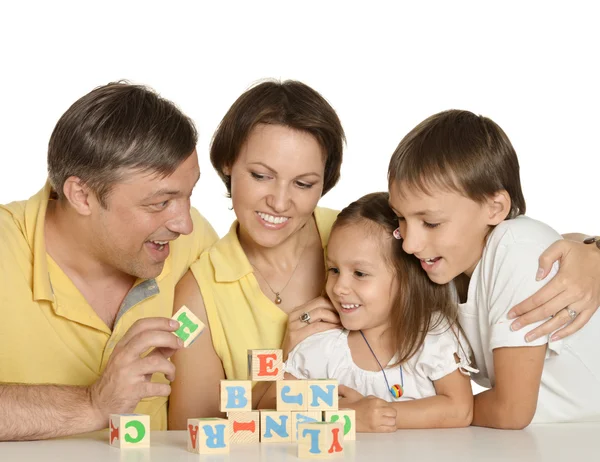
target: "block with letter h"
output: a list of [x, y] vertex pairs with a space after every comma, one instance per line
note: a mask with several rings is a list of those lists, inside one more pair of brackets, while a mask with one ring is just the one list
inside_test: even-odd
[[298, 426], [298, 458], [327, 458], [332, 456], [344, 454], [344, 441], [343, 426], [341, 422], [313, 422], [309, 423], [303, 423]]
[[114, 447], [122, 448], [143, 447], [150, 447], [150, 419], [149, 415], [137, 414], [111, 414], [109, 420], [109, 444]]
[[201, 334], [205, 327], [201, 320], [194, 315], [184, 304], [172, 317], [172, 318], [180, 323], [180, 327], [173, 334], [180, 338], [184, 343], [184, 347], [189, 347], [198, 337]]
[[199, 418], [195, 419], [188, 419], [187, 423], [188, 451], [201, 454], [228, 453], [230, 444], [230, 423], [228, 419], [216, 418]]

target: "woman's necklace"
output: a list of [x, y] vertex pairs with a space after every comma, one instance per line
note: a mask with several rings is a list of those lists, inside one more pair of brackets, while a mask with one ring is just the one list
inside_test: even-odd
[[361, 329], [359, 331], [360, 333], [376, 361], [381, 369], [382, 373], [383, 373], [386, 384], [391, 394], [395, 398], [400, 398], [404, 393], [403, 389], [404, 385], [403, 380], [403, 374], [402, 365], [398, 366], [400, 367], [401, 385], [395, 384], [391, 387], [390, 386], [385, 373], [384, 369], [379, 361], [376, 356], [374, 352]]
[[303, 253], [307, 245], [308, 241], [308, 235], [307, 235], [299, 257], [297, 262], [288, 280], [282, 289], [278, 291], [273, 290], [273, 289], [268, 281], [258, 268], [251, 261], [250, 263], [253, 268], [258, 272], [267, 285], [268, 287], [275, 296], [274, 303], [278, 305], [282, 303], [282, 299], [280, 295], [286, 288], [289, 284], [299, 265], [302, 259]]

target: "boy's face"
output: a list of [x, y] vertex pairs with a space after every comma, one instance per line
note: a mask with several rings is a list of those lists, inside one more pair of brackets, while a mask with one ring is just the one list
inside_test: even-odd
[[93, 196], [92, 230], [89, 237], [93, 251], [100, 261], [127, 274], [140, 278], [153, 278], [159, 275], [170, 252], [169, 243], [180, 236], [190, 234], [193, 228], [190, 212], [190, 198], [194, 187], [200, 176], [197, 155], [195, 151], [169, 176], [161, 178], [152, 173], [130, 172], [113, 187], [107, 198], [107, 208], [103, 208]]
[[458, 193], [433, 188], [429, 194], [409, 189], [396, 181], [390, 188], [390, 204], [399, 219], [399, 227], [403, 242], [403, 249], [421, 260], [421, 265], [431, 280], [438, 284], [446, 284], [463, 273], [470, 277], [481, 257], [487, 235], [490, 229], [490, 211], [488, 205], [476, 202]]

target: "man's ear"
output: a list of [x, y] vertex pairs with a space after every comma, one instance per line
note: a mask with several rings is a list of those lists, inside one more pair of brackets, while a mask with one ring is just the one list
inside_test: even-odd
[[506, 190], [502, 190], [487, 198], [488, 218], [488, 225], [494, 226], [497, 225], [506, 219], [510, 212], [512, 203], [510, 196]]
[[81, 179], [75, 176], [70, 176], [65, 182], [63, 186], [63, 194], [65, 199], [77, 213], [87, 216], [91, 214], [90, 200], [95, 201], [95, 197], [89, 189], [81, 180]]

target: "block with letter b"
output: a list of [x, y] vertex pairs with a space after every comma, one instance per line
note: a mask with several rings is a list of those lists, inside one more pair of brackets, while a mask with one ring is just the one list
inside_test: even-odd
[[344, 442], [343, 427], [342, 423], [338, 422], [333, 423], [329, 422], [314, 422], [310, 423], [303, 423], [298, 426], [298, 458], [326, 458], [344, 454]]
[[252, 411], [252, 396], [251, 381], [247, 380], [220, 380], [220, 408], [221, 412]]
[[150, 447], [150, 416], [141, 414], [111, 414], [109, 420], [109, 445], [120, 448], [139, 447]]
[[272, 410], [260, 410], [260, 421], [261, 443], [278, 442], [291, 442], [291, 415], [289, 411], [283, 412]]
[[270, 381], [283, 380], [284, 373], [283, 354], [282, 349], [274, 350], [248, 350], [248, 379], [255, 381]]
[[228, 412], [228, 419], [230, 423], [230, 443], [260, 443], [260, 416], [259, 411], [252, 411], [248, 412]]
[[277, 402], [276, 406], [278, 411], [306, 411], [308, 408], [307, 398], [308, 400], [308, 389], [307, 387], [308, 381], [304, 380], [278, 380], [276, 385], [277, 395]]
[[230, 448], [230, 424], [227, 419], [217, 418], [200, 418], [196, 419], [188, 419], [187, 424], [187, 431], [188, 451], [191, 452], [201, 454], [228, 453]]
[[184, 348], [190, 346], [202, 332], [204, 330], [205, 326], [200, 319], [195, 316], [184, 304], [172, 317], [172, 318], [180, 323], [180, 327], [173, 334], [180, 338], [184, 343]]
[[320, 379], [318, 380], [308, 380], [308, 405], [307, 410], [338, 410], [338, 382], [334, 379]]
[[328, 411], [323, 411], [323, 421], [328, 422], [335, 422], [339, 421], [343, 424], [344, 434], [344, 441], [356, 440], [356, 421], [355, 410], [351, 409], [341, 409], [336, 411], [332, 410]]

